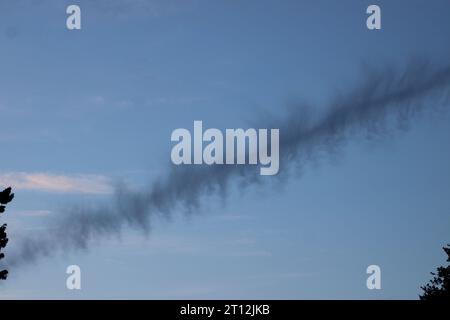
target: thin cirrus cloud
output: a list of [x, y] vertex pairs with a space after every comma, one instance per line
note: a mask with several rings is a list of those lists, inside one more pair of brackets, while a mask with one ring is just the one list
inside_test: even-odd
[[15, 212], [15, 215], [27, 217], [45, 217], [51, 214], [52, 212], [49, 210], [21, 210], [23, 211], [19, 211]]
[[74, 175], [62, 175], [46, 173], [9, 172], [9, 173], [0, 174], [0, 182], [2, 186], [10, 186], [15, 190], [29, 190], [56, 193], [72, 193], [95, 194], [109, 194], [113, 192], [110, 179], [101, 175], [82, 174]]

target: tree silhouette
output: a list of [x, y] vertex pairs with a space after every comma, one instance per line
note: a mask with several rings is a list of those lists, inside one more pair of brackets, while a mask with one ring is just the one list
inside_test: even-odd
[[[450, 300], [450, 264], [445, 267], [442, 266], [437, 268], [437, 274], [432, 272], [431, 273], [434, 277], [426, 286], [422, 286], [423, 294], [419, 296], [421, 300]], [[450, 244], [447, 244], [447, 247], [443, 247], [443, 249], [447, 255], [447, 262], [450, 262]]]
[[[14, 196], [15, 195], [11, 193], [11, 186], [0, 193], [0, 214], [3, 214], [5, 211], [5, 205], [13, 200]], [[4, 225], [0, 226], [0, 260], [4, 258], [5, 256], [1, 251], [1, 250], [7, 246], [8, 240], [6, 230], [7, 224], [2, 224]], [[8, 270], [0, 270], [0, 280], [6, 280], [8, 274]]]

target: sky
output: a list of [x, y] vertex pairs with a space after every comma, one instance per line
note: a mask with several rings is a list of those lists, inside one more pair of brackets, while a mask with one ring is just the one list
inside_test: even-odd
[[[225, 1], [184, 0], [154, 1], [134, 0], [62, 1], [0, 0], [0, 187], [13, 186], [16, 197], [0, 220], [8, 225], [9, 242], [5, 260], [18, 249], [19, 238], [47, 231], [68, 205], [110, 202], [114, 183], [122, 180], [134, 188], [145, 188], [170, 166], [171, 132], [178, 128], [192, 129], [194, 120], [200, 120], [209, 128], [247, 128], [264, 117], [281, 117], [294, 102], [307, 101], [319, 108], [335, 95], [364, 81], [364, 66], [402, 65], [415, 57], [425, 57], [437, 63], [448, 63], [450, 51], [450, 3], [445, 0], [422, 1], [240, 0]], [[11, 268], [8, 280], [0, 284], [0, 299], [411, 299], [417, 299], [421, 288], [430, 278], [430, 272], [446, 261], [441, 247], [450, 242], [450, 147], [450, 115], [446, 112], [421, 116], [411, 122], [409, 130], [371, 141], [355, 137], [335, 155], [308, 164], [299, 172], [289, 172], [289, 179], [275, 180], [246, 189], [232, 188], [226, 200], [205, 196], [197, 212], [186, 214], [181, 210], [169, 219], [156, 219], [149, 234], [133, 228], [94, 241], [87, 250], [59, 253], [24, 266]], [[82, 29], [70, 31], [66, 29], [66, 7], [72, 3], [81, 7]], [[381, 6], [382, 30], [367, 30], [366, 9], [371, 3]], [[66, 267], [79, 264], [82, 274], [82, 290], [66, 289]], [[382, 273], [382, 290], [366, 289], [366, 267], [378, 264]]]

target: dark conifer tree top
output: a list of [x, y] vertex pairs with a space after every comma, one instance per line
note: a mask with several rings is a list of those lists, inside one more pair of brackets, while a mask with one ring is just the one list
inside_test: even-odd
[[[0, 216], [4, 213], [6, 208], [6, 204], [7, 204], [13, 200], [14, 196], [14, 194], [10, 192], [12, 191], [11, 187], [4, 189], [0, 194]], [[0, 260], [5, 258], [5, 255], [1, 251], [5, 248], [7, 244], [9, 239], [8, 239], [6, 231], [7, 226], [8, 225], [4, 224], [0, 226]], [[6, 280], [8, 274], [8, 270], [0, 270], [0, 280]]]
[[[445, 300], [450, 301], [450, 264], [445, 267], [444, 266], [438, 267], [436, 273], [433, 272], [431, 273], [434, 277], [429, 283], [421, 287], [423, 294], [419, 296], [421, 300]], [[447, 262], [450, 262], [450, 243], [445, 247], [443, 249], [447, 255]]]

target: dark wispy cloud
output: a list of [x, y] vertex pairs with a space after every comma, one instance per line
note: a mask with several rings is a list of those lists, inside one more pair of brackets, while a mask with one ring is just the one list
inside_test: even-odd
[[[342, 148], [351, 139], [365, 137], [370, 139], [384, 136], [386, 132], [398, 132], [408, 127], [413, 119], [425, 113], [438, 111], [450, 105], [450, 65], [435, 65], [429, 62], [416, 60], [403, 67], [389, 66], [365, 69], [359, 85], [336, 96], [328, 106], [321, 108], [313, 108], [300, 104], [289, 109], [282, 118], [271, 123], [261, 123], [261, 128], [280, 128], [280, 177], [291, 169], [300, 169], [315, 157], [329, 155]], [[122, 185], [117, 187], [109, 204], [86, 206], [74, 206], [64, 209], [59, 219], [54, 221], [54, 225], [47, 233], [24, 238], [14, 251], [9, 254], [8, 260], [10, 265], [19, 265], [63, 251], [87, 248], [92, 240], [120, 233], [124, 227], [137, 228], [148, 232], [154, 217], [159, 216], [167, 217], [177, 210], [192, 212], [201, 209], [201, 205], [207, 195], [218, 195], [225, 198], [231, 185], [248, 187], [254, 184], [269, 181], [274, 177], [261, 177], [255, 166], [182, 166], [171, 167], [167, 174], [150, 184], [149, 188], [133, 191]]]

